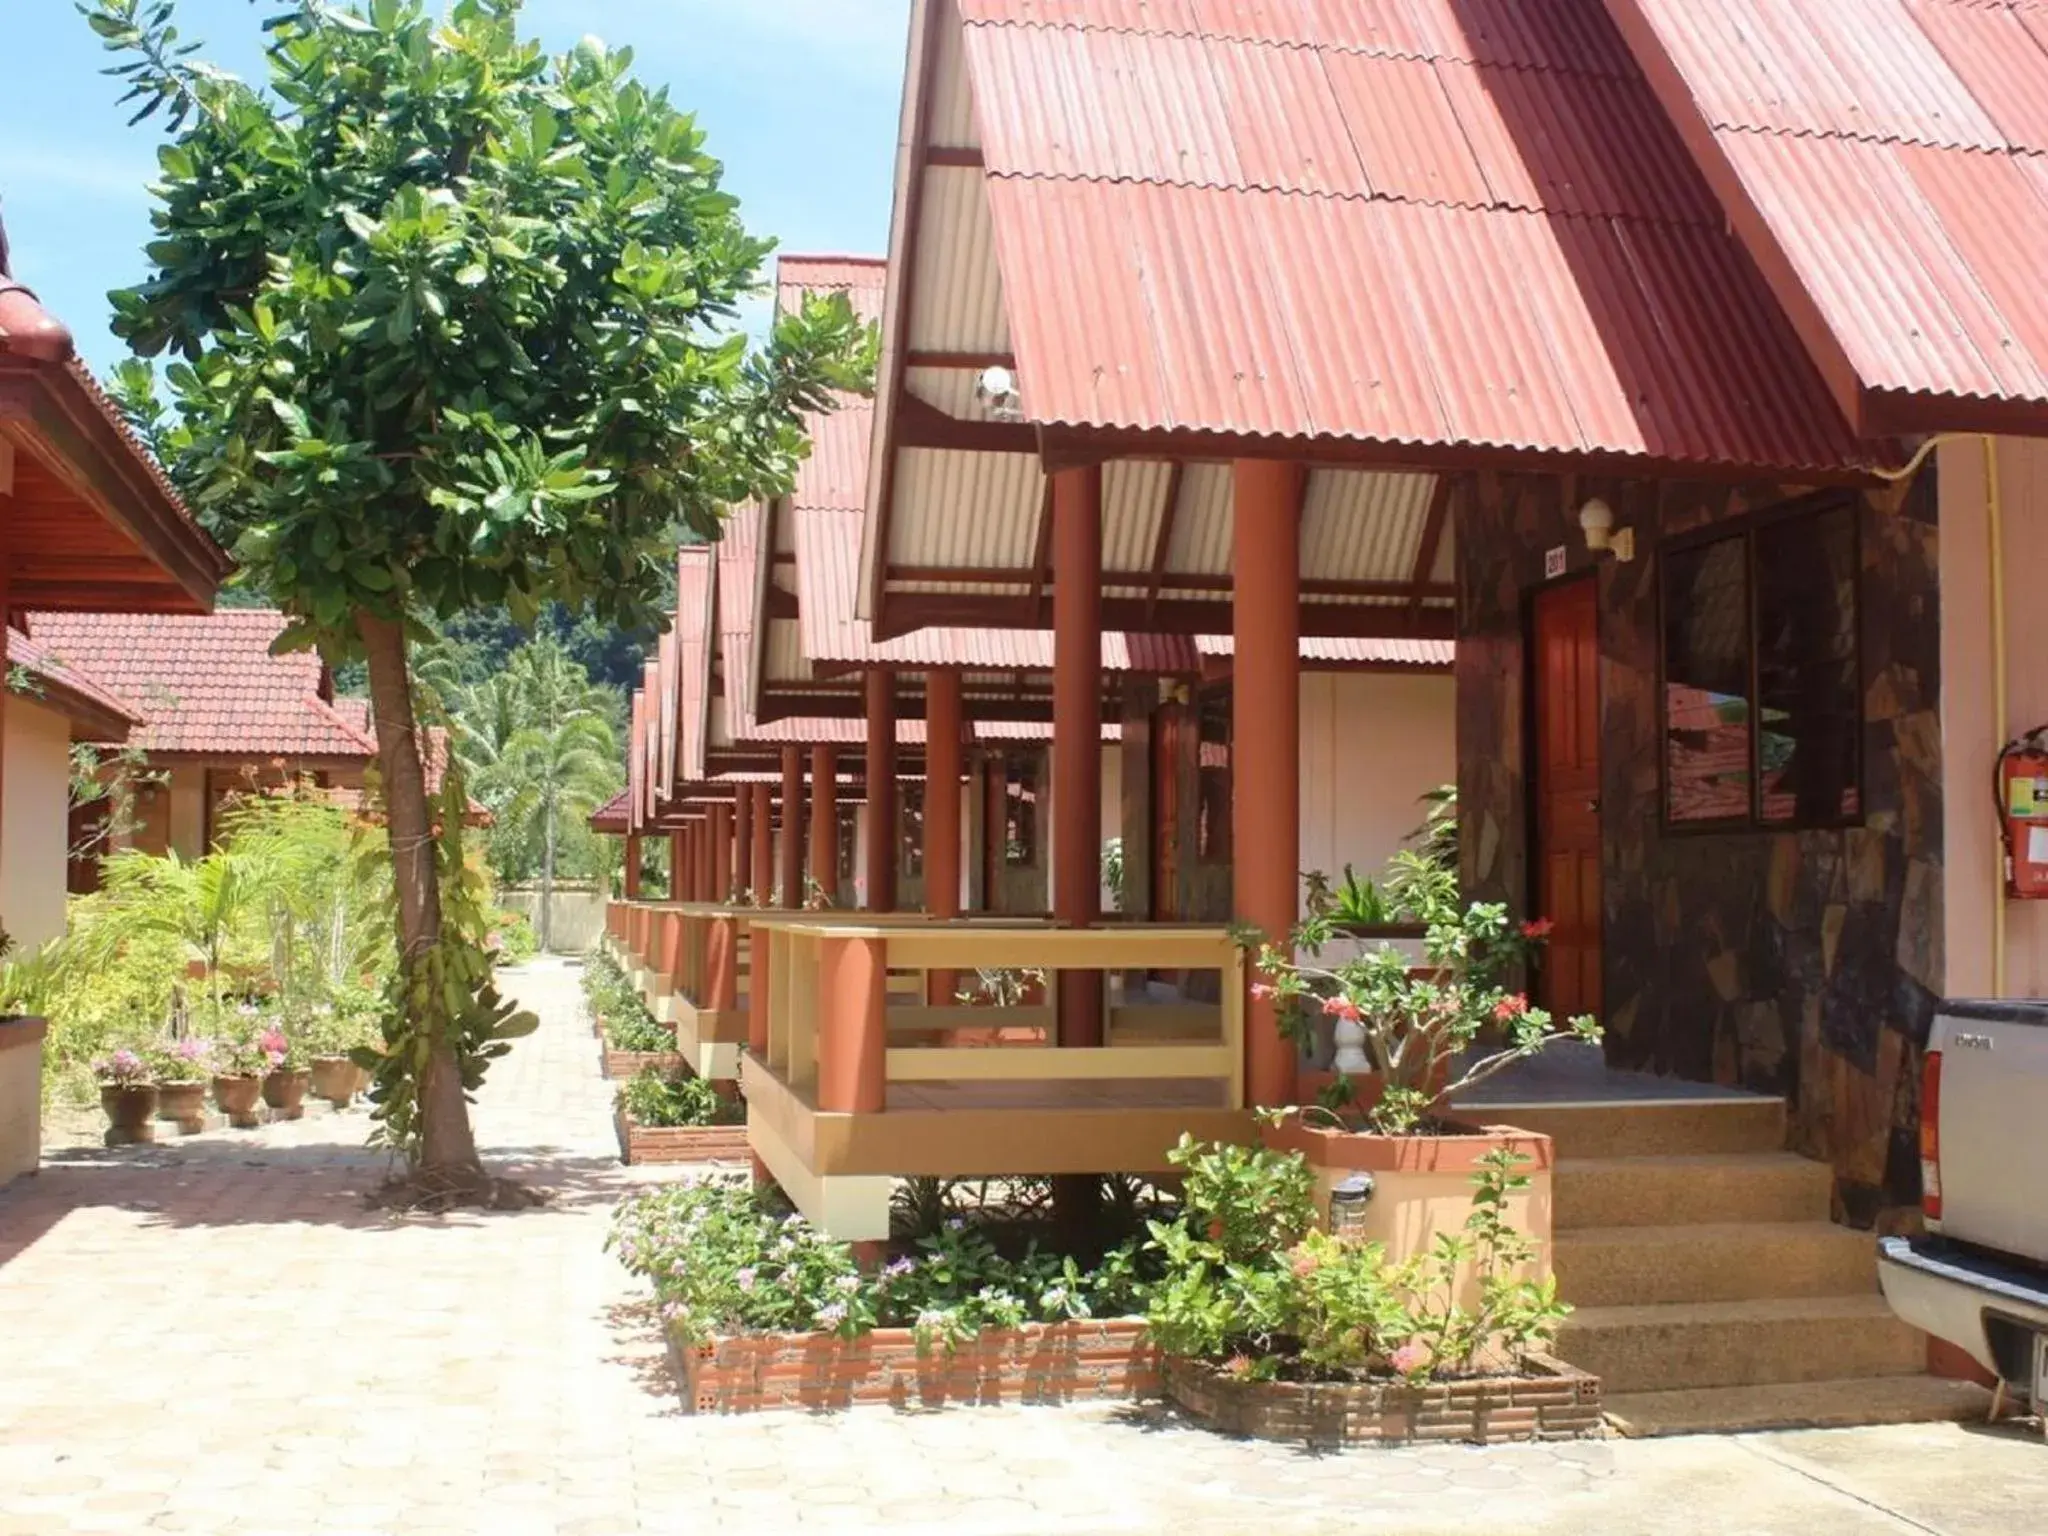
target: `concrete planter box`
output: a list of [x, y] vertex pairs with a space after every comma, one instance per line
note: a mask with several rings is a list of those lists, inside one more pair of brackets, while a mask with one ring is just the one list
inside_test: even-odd
[[630, 1121], [622, 1110], [614, 1112], [622, 1159], [627, 1165], [661, 1165], [747, 1162], [751, 1155], [746, 1125], [671, 1127], [642, 1127]]
[[1364, 1211], [1364, 1238], [1384, 1245], [1390, 1260], [1399, 1263], [1433, 1248], [1438, 1234], [1461, 1231], [1472, 1209], [1473, 1178], [1481, 1159], [1496, 1148], [1507, 1146], [1525, 1157], [1518, 1171], [1531, 1181], [1528, 1188], [1509, 1197], [1508, 1211], [1513, 1223], [1535, 1243], [1538, 1257], [1526, 1276], [1538, 1280], [1550, 1274], [1552, 1249], [1552, 1177], [1555, 1151], [1549, 1137], [1506, 1127], [1461, 1127], [1452, 1135], [1395, 1137], [1307, 1125], [1297, 1117], [1261, 1133], [1268, 1148], [1302, 1154], [1315, 1176], [1318, 1214], [1326, 1221], [1334, 1186], [1359, 1173], [1370, 1175], [1375, 1189]]
[[41, 1072], [47, 1021], [33, 1017], [0, 1018], [0, 1186], [23, 1174], [35, 1172], [39, 1168], [41, 1137]]
[[693, 1346], [670, 1340], [670, 1354], [683, 1386], [686, 1412], [731, 1413], [794, 1408], [829, 1410], [870, 1404], [910, 1407], [1119, 1400], [1158, 1395], [1161, 1363], [1140, 1320], [1029, 1324], [1020, 1329], [987, 1332], [949, 1354], [938, 1348], [921, 1356], [909, 1329], [882, 1329], [850, 1341], [819, 1333], [724, 1337]]
[[1521, 1376], [1459, 1379], [1413, 1386], [1399, 1380], [1350, 1383], [1249, 1382], [1232, 1377], [1210, 1363], [1174, 1358], [1165, 1362], [1164, 1388], [1167, 1398], [1210, 1429], [1259, 1439], [1322, 1446], [1448, 1441], [1482, 1444], [1586, 1437], [1602, 1432], [1601, 1390], [1598, 1379], [1548, 1356], [1530, 1356]]

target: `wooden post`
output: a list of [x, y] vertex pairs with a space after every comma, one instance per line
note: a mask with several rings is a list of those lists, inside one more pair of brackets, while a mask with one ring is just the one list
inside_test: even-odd
[[[926, 911], [937, 919], [952, 919], [961, 915], [962, 791], [964, 716], [962, 675], [949, 670], [928, 673], [926, 684], [927, 712], [926, 776], [923, 826]], [[937, 968], [927, 975], [927, 1002], [932, 1006], [952, 1006], [958, 993], [957, 971]]]
[[828, 901], [836, 904], [838, 892], [838, 844], [837, 755], [833, 746], [819, 744], [812, 747], [811, 778], [811, 817], [809, 851], [810, 876]]
[[[1059, 472], [1052, 480], [1052, 519], [1054, 654], [1051, 795], [1054, 876], [1053, 917], [1061, 925], [1086, 927], [1100, 919], [1101, 804], [1101, 676], [1102, 474], [1099, 465]], [[1058, 1043], [1062, 1046], [1101, 1046], [1104, 1037], [1102, 972], [1062, 970], [1057, 977]]]
[[784, 909], [797, 910], [803, 906], [803, 772], [799, 747], [786, 744], [782, 749], [782, 822], [780, 904]]
[[818, 1103], [821, 1110], [831, 1113], [879, 1113], [886, 1103], [886, 940], [827, 938], [821, 946], [821, 1025], [818, 1044]]
[[624, 842], [624, 899], [630, 902], [641, 899], [642, 869], [641, 840], [639, 834], [627, 833]]
[[752, 805], [751, 891], [755, 906], [765, 908], [772, 904], [775, 878], [773, 844], [773, 821], [771, 789], [765, 782], [748, 786], [748, 795]]
[[733, 838], [731, 880], [732, 899], [744, 902], [749, 899], [756, 884], [752, 866], [754, 843], [752, 828], [754, 802], [750, 786], [742, 784], [736, 787], [733, 814]]
[[[1299, 858], [1299, 687], [1301, 466], [1284, 461], [1242, 460], [1234, 465], [1234, 617], [1232, 797], [1233, 916], [1284, 947], [1296, 919]], [[1246, 1091], [1255, 1106], [1288, 1105], [1296, 1095], [1296, 1047], [1281, 1034], [1273, 1001], [1250, 997], [1245, 1014]]]
[[899, 855], [896, 810], [897, 766], [895, 674], [887, 668], [871, 668], [865, 674], [866, 722], [867, 838], [865, 854], [865, 908], [878, 912], [894, 912], [897, 907], [897, 874]]
[[722, 904], [730, 900], [733, 863], [733, 807], [723, 802], [717, 802], [710, 807], [707, 856], [709, 885], [705, 899], [713, 903]]

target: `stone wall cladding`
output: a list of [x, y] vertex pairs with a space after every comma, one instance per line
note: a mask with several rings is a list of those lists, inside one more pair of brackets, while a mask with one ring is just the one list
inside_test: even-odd
[[1521, 1377], [1469, 1379], [1412, 1386], [1404, 1382], [1331, 1383], [1251, 1382], [1233, 1379], [1209, 1363], [1169, 1358], [1163, 1371], [1167, 1398], [1211, 1429], [1258, 1439], [1321, 1446], [1453, 1441], [1480, 1444], [1588, 1437], [1603, 1431], [1600, 1381], [1550, 1357], [1531, 1356]]
[[1863, 826], [1801, 833], [1666, 833], [1661, 826], [1658, 693], [1658, 542], [1804, 493], [1776, 484], [1738, 486], [1480, 475], [1457, 488], [1460, 613], [1457, 662], [1461, 816], [1467, 893], [1525, 910], [1531, 899], [1526, 733], [1526, 612], [1548, 548], [1566, 547], [1574, 576], [1593, 568], [1574, 509], [1600, 495], [1638, 538], [1635, 561], [1598, 563], [1603, 724], [1604, 1009], [1612, 1063], [1783, 1096], [1790, 1102], [1793, 1149], [1833, 1164], [1837, 1219], [1890, 1230], [1912, 1225], [1918, 1200], [1918, 1066], [1944, 976], [1937, 497], [1931, 465], [1906, 489], [1864, 493], [1860, 525], [1863, 577], [1860, 612], [1865, 694]]
[[749, 1162], [751, 1152], [745, 1125], [666, 1127], [645, 1127], [634, 1124], [621, 1112], [614, 1115], [623, 1161], [629, 1165], [662, 1165]]
[[671, 1339], [670, 1354], [682, 1384], [686, 1412], [733, 1413], [795, 1408], [826, 1410], [858, 1406], [933, 1407], [952, 1405], [1044, 1404], [1157, 1396], [1161, 1381], [1159, 1357], [1139, 1320], [1110, 1320], [1038, 1325], [986, 1333], [949, 1353], [937, 1348], [922, 1356], [909, 1329], [880, 1329], [851, 1341], [816, 1333], [726, 1337], [691, 1346]]

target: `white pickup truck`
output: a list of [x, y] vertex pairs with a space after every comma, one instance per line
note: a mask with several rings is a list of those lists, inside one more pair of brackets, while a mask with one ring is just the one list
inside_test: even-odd
[[1926, 1236], [1885, 1239], [1880, 1248], [1880, 1274], [1887, 1301], [1902, 1320], [1962, 1349], [2012, 1387], [2030, 1392], [2036, 1405], [2048, 1404], [2048, 1001], [1946, 1002], [1935, 1020], [1923, 1075], [1921, 1149]]

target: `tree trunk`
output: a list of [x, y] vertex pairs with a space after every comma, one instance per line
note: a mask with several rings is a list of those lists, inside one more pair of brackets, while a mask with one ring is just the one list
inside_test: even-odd
[[[440, 935], [440, 903], [431, 820], [402, 623], [358, 612], [357, 627], [365, 646], [399, 913], [401, 960], [407, 971]], [[422, 1138], [417, 1167], [449, 1174], [482, 1174], [453, 1046], [444, 1039], [433, 1042], [424, 1078], [416, 1086]]]
[[541, 890], [539, 931], [537, 936], [538, 948], [544, 954], [551, 949], [552, 924], [552, 901], [556, 860], [556, 810], [554, 798], [551, 793], [544, 802], [544, 847]]

